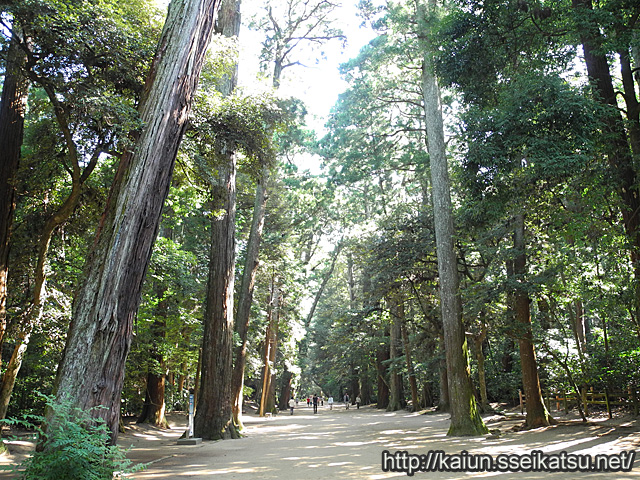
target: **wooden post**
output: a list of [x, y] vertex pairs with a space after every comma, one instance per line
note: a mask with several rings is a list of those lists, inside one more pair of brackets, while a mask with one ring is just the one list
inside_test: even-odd
[[521, 390], [519, 388], [519, 398], [521, 414], [524, 414], [524, 406], [525, 398], [523, 395]]

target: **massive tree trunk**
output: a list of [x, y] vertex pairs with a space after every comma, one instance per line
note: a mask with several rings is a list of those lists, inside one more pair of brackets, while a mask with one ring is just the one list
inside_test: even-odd
[[103, 220], [87, 262], [84, 281], [75, 298], [73, 316], [62, 362], [59, 367], [56, 388], [57, 401], [68, 399], [83, 411], [102, 404], [107, 408], [94, 410], [94, 415], [104, 418], [111, 431], [111, 442], [117, 439], [120, 408], [120, 398], [124, 377], [124, 366], [130, 348], [133, 319], [139, 306], [141, 290], [158, 229], [163, 204], [168, 192], [178, 148], [188, 121], [188, 116], [212, 32], [218, 0], [172, 0], [166, 22], [148, 79], [146, 95], [141, 105], [142, 129], [133, 152], [126, 153], [121, 162]]
[[242, 429], [242, 415], [244, 376], [246, 363], [248, 332], [251, 308], [256, 274], [259, 263], [258, 259], [259, 249], [264, 222], [264, 217], [267, 199], [265, 183], [268, 178], [268, 168], [263, 168], [263, 174], [256, 187], [252, 224], [247, 245], [246, 257], [238, 299], [236, 317], [237, 330], [240, 338], [240, 344], [235, 353], [235, 362], [232, 380], [233, 412], [234, 422], [238, 429]]
[[[425, 29], [424, 46], [425, 50], [422, 77], [422, 84], [428, 147], [431, 168], [432, 194], [441, 304], [451, 410], [451, 424], [447, 435], [480, 435], [488, 432], [477, 407], [471, 383], [468, 350], [462, 318], [457, 261], [454, 249], [454, 231], [449, 178], [445, 144], [440, 92], [435, 74], [431, 53], [433, 48], [430, 44], [428, 25], [423, 25]], [[426, 10], [420, 9], [418, 16], [425, 20]], [[430, 2], [432, 13], [434, 9]]]
[[[530, 299], [524, 287], [516, 289], [514, 296], [515, 310], [516, 330], [520, 351], [523, 384], [526, 401], [526, 423], [529, 428], [533, 428], [541, 426], [548, 426], [553, 420], [546, 409], [543, 399], [539, 380], [537, 363], [533, 341], [530, 312]], [[522, 285], [526, 272], [525, 231], [524, 214], [519, 214], [514, 219], [514, 247], [516, 254], [514, 261], [514, 271], [515, 281]]]
[[[223, 213], [218, 217], [212, 218], [212, 232], [210, 249], [208, 285], [204, 321], [204, 330], [202, 352], [201, 392], [194, 421], [195, 436], [210, 440], [237, 438], [238, 434], [232, 415], [233, 338], [234, 322], [235, 237], [236, 191], [236, 166], [235, 145], [227, 145], [220, 155], [224, 162], [219, 169], [219, 184], [212, 186], [212, 196], [213, 210], [220, 209]], [[227, 37], [237, 36], [240, 28], [239, 2], [235, 0], [223, 0], [218, 17], [217, 32]], [[224, 77], [217, 89], [227, 97], [232, 94], [237, 82], [237, 64], [233, 73]]]
[[214, 188], [214, 209], [222, 208], [222, 217], [212, 219], [212, 234], [208, 285], [204, 321], [204, 330], [202, 348], [202, 364], [200, 396], [194, 421], [195, 436], [210, 440], [238, 437], [232, 418], [232, 405], [231, 386], [233, 347], [233, 306], [235, 255], [235, 238], [236, 180], [235, 161], [231, 163], [220, 168], [223, 184]]
[[0, 275], [0, 350], [6, 329], [6, 311], [8, 264], [10, 245], [10, 234], [14, 216], [16, 187], [15, 182], [18, 168], [23, 137], [24, 121], [28, 95], [28, 81], [21, 73], [21, 66], [26, 62], [26, 57], [20, 49], [17, 39], [12, 38], [7, 53], [5, 68], [5, 75], [0, 103]]

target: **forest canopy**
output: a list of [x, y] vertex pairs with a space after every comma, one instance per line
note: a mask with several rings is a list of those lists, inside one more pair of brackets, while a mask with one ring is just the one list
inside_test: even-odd
[[[325, 91], [291, 96], [297, 74], [351, 40], [340, 19], [344, 8], [328, 0], [287, 0], [280, 8], [258, 1], [171, 0], [168, 13], [148, 0], [22, 0], [0, 2], [2, 97], [0, 121], [0, 418], [42, 413], [51, 394], [61, 399], [76, 376], [96, 387], [88, 397], [67, 399], [81, 408], [101, 405], [114, 442], [121, 416], [164, 426], [166, 412], [186, 410], [192, 393], [200, 410], [195, 429], [204, 438], [229, 438], [242, 430], [242, 405], [254, 405], [260, 415], [287, 408], [289, 399], [316, 395], [355, 399], [387, 410], [436, 408], [471, 420], [449, 434], [485, 433], [480, 414], [513, 407], [526, 397], [526, 427], [553, 424], [548, 398], [566, 398], [584, 419], [604, 402], [609, 416], [618, 408], [638, 414], [640, 375], [640, 6], [632, 0], [553, 0], [360, 1], [357, 21], [373, 38], [339, 68], [344, 87], [320, 129], [305, 104]], [[243, 32], [250, 32], [250, 50], [262, 66], [259, 72], [241, 69], [247, 58]], [[180, 40], [180, 22], [193, 21], [193, 48]]]

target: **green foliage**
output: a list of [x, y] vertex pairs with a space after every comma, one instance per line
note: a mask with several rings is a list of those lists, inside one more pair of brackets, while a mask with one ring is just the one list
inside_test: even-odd
[[130, 461], [126, 459], [125, 452], [118, 447], [109, 445], [110, 431], [102, 421], [96, 422], [90, 412], [72, 406], [67, 402], [56, 403], [54, 397], [46, 397], [46, 403], [50, 413], [48, 420], [40, 416], [31, 416], [24, 420], [3, 420], [2, 422], [9, 425], [18, 425], [35, 431], [37, 439], [42, 448], [26, 459], [18, 469], [25, 469], [21, 477], [25, 480], [111, 480], [114, 476], [141, 470], [145, 465], [132, 466]]
[[225, 97], [219, 93], [202, 91], [198, 96], [194, 109], [190, 131], [188, 135], [192, 142], [187, 148], [192, 154], [193, 159], [198, 165], [200, 174], [210, 183], [215, 183], [215, 174], [218, 163], [224, 160], [224, 156], [230, 152], [242, 153], [246, 159], [240, 165], [243, 170], [258, 178], [263, 165], [274, 165], [278, 147], [275, 134], [286, 131], [303, 110], [299, 102], [278, 100], [275, 96], [268, 94], [245, 96], [235, 93], [231, 96]]

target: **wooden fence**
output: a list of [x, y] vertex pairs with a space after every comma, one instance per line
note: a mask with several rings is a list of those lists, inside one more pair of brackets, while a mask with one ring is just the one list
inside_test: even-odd
[[[640, 392], [635, 388], [628, 388], [627, 392], [617, 391], [611, 391], [597, 392], [592, 388], [585, 388], [583, 387], [580, 392], [580, 399], [585, 415], [589, 415], [589, 405], [604, 405], [610, 418], [612, 417], [611, 406], [622, 406], [633, 412], [637, 416], [640, 412]], [[547, 408], [551, 412], [555, 406], [555, 411], [563, 411], [568, 414], [569, 409], [577, 407], [578, 401], [575, 393], [568, 393], [564, 391], [550, 391], [543, 395]], [[526, 397], [519, 389], [520, 412], [523, 414], [526, 406]]]

